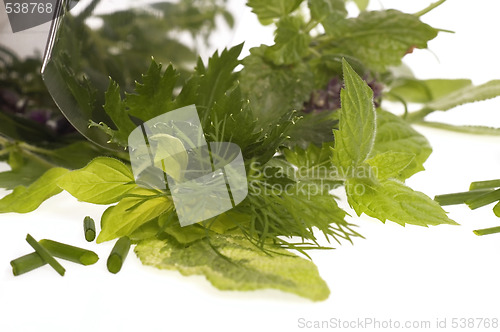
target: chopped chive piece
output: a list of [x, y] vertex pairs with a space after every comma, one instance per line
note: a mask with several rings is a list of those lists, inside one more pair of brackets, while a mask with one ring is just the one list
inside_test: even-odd
[[497, 190], [484, 194], [472, 199], [469, 200], [465, 203], [472, 209], [476, 209], [483, 206], [490, 204], [496, 201], [500, 200], [500, 189], [497, 189]]
[[494, 180], [482, 181], [472, 182], [470, 185], [470, 190], [493, 188], [493, 189], [496, 188], [500, 187], [500, 179], [496, 179], [498, 180]]
[[89, 242], [95, 241], [94, 240], [96, 236], [95, 223], [93, 219], [91, 217], [87, 216], [84, 219], [84, 229], [85, 239]]
[[64, 276], [65, 272], [65, 270], [54, 258], [47, 249], [40, 244], [29, 234], [27, 234], [26, 240], [40, 256], [43, 260], [53, 267], [61, 276]]
[[131, 243], [129, 237], [122, 237], [117, 241], [110, 254], [107, 261], [107, 267], [110, 272], [115, 274], [119, 272], [128, 254], [130, 247]]
[[11, 261], [10, 263], [12, 267], [13, 274], [16, 276], [20, 275], [33, 270], [46, 264], [46, 262], [42, 259], [38, 253], [34, 252], [20, 257]]
[[43, 239], [38, 242], [54, 256], [63, 259], [84, 265], [92, 265], [98, 261], [98, 255], [91, 251], [81, 248], [46, 239]]
[[463, 204], [467, 201], [473, 199], [477, 197], [493, 191], [492, 189], [484, 189], [480, 190], [472, 190], [472, 191], [456, 193], [440, 195], [436, 195], [434, 199], [438, 203], [443, 206], [448, 205]]
[[494, 206], [493, 210], [494, 214], [498, 217], [500, 217], [500, 202], [499, 202]]
[[500, 233], [500, 226], [498, 227], [489, 228], [485, 229], [476, 230], [472, 231], [477, 235], [480, 236], [487, 235], [491, 234]]

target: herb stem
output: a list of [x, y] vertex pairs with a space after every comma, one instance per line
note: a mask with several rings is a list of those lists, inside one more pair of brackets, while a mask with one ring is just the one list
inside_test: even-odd
[[475, 232], [473, 233], [479, 236], [488, 235], [498, 233], [500, 233], [500, 226], [498, 227], [487, 228], [485, 229], [476, 230], [472, 231]]
[[414, 13], [415, 16], [420, 17], [427, 13], [431, 11], [445, 2], [447, 0], [440, 0], [436, 2], [431, 4], [427, 7], [420, 11], [416, 13]]
[[91, 265], [97, 262], [99, 258], [98, 255], [91, 251], [81, 248], [46, 239], [43, 239], [39, 241], [40, 246], [41, 245], [50, 252], [53, 256], [80, 264], [85, 265]]
[[95, 241], [94, 240], [96, 236], [95, 223], [93, 219], [89, 216], [86, 216], [84, 219], [84, 231], [85, 239], [89, 242]]
[[490, 204], [499, 200], [500, 200], [500, 189], [497, 189], [497, 190], [487, 193], [484, 194], [472, 199], [469, 200], [465, 203], [472, 209], [476, 209], [483, 206]]
[[42, 259], [38, 253], [34, 252], [20, 257], [11, 261], [10, 264], [12, 267], [13, 276], [17, 276], [33, 270], [46, 264], [46, 262]]
[[44, 261], [50, 265], [62, 276], [64, 276], [65, 272], [65, 270], [54, 258], [47, 249], [40, 244], [29, 234], [27, 234], [26, 240], [40, 256]]
[[110, 254], [107, 261], [107, 265], [108, 271], [115, 274], [120, 271], [125, 260], [128, 254], [131, 244], [129, 237], [122, 237], [117, 241]]
[[483, 189], [481, 190], [471, 190], [473, 191], [455, 193], [440, 195], [436, 195], [434, 199], [437, 202], [442, 206], [450, 205], [463, 204], [470, 200], [488, 193], [493, 191], [490, 189]]
[[499, 188], [500, 186], [500, 179], [498, 179], [496, 180], [480, 181], [472, 182], [469, 189], [471, 190], [482, 189]]

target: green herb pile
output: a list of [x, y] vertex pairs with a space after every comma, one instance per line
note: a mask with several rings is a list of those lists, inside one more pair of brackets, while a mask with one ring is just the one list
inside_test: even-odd
[[[274, 24], [276, 28], [274, 44], [252, 48], [249, 56], [241, 58], [242, 45], [217, 52], [205, 63], [199, 59], [191, 71], [171, 53], [173, 49], [188, 52], [188, 47], [174, 48], [155, 39], [168, 24], [157, 26], [159, 33], [139, 34], [151, 18], [140, 14], [134, 26], [122, 27], [111, 24], [99, 34], [88, 27], [88, 36], [73, 40], [75, 47], [67, 47], [68, 52], [95, 49], [85, 58], [99, 57], [107, 50], [106, 41], [115, 32], [137, 39], [149, 38], [139, 53], [124, 53], [103, 62], [99, 72], [111, 77], [104, 94], [103, 79], [82, 74], [82, 68], [69, 62], [64, 65], [79, 78], [70, 81], [75, 99], [81, 102], [82, 111], [91, 104], [108, 119], [97, 122], [92, 115], [87, 116], [90, 130], [104, 132], [109, 142], [109, 149], [86, 140], [77, 133], [56, 136], [53, 128], [35, 128], [28, 116], [9, 111], [5, 102], [0, 105], [2, 117], [13, 125], [0, 125], [0, 155], [11, 165], [12, 171], [0, 173], [0, 185], [14, 191], [0, 200], [0, 211], [25, 213], [35, 210], [42, 202], [64, 190], [83, 202], [110, 205], [102, 215], [98, 243], [127, 237], [135, 244], [135, 252], [143, 264], [178, 271], [185, 275], [202, 274], [217, 288], [225, 290], [247, 290], [274, 288], [297, 294], [315, 301], [325, 300], [330, 292], [308, 255], [308, 250], [330, 248], [320, 243], [339, 244], [361, 236], [331, 193], [332, 189], [344, 187], [350, 207], [359, 215], [364, 214], [384, 222], [388, 220], [403, 225], [456, 225], [436, 201], [404, 184], [405, 180], [424, 169], [423, 164], [432, 152], [428, 140], [411, 127], [413, 123], [467, 132], [499, 134], [496, 128], [457, 126], [425, 121], [426, 116], [435, 111], [446, 111], [462, 104], [500, 96], [500, 80], [473, 87], [470, 80], [418, 80], [402, 67], [402, 58], [414, 48], [426, 48], [429, 41], [446, 32], [423, 23], [420, 17], [445, 1], [439, 1], [418, 13], [408, 14], [396, 10], [366, 11], [367, 1], [355, 0], [361, 12], [358, 17], [348, 17], [345, 0], [249, 0], [247, 4], [263, 24]], [[181, 227], [169, 191], [136, 184], [126, 150], [128, 136], [139, 124], [170, 111], [195, 104], [208, 142], [233, 142], [241, 148], [246, 166], [249, 192], [247, 198], [232, 210], [198, 224]], [[421, 105], [421, 110], [398, 116], [382, 108], [384, 100]], [[2, 61], [0, 79], [7, 80], [8, 66], [21, 65], [16, 61]], [[132, 65], [150, 61], [141, 78]], [[150, 53], [160, 46], [168, 61], [156, 56], [151, 62]], [[215, 10], [210, 17], [221, 14], [232, 23], [228, 12]], [[16, 91], [34, 101], [30, 91]], [[213, 26], [199, 30], [207, 34]], [[68, 25], [79, 19], [71, 16]]]

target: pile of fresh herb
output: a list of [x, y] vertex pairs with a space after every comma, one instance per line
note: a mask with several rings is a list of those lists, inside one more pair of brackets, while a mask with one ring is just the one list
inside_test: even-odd
[[[397, 70], [403, 57], [414, 48], [424, 48], [441, 31], [421, 22], [420, 17], [445, 1], [440, 1], [414, 15], [394, 10], [366, 11], [366, 1], [355, 1], [361, 10], [358, 17], [348, 17], [345, 0], [249, 0], [248, 4], [262, 23], [276, 25], [275, 44], [252, 48], [250, 56], [240, 59], [241, 45], [214, 54], [206, 64], [199, 60], [190, 75], [183, 75], [185, 66], [161, 65], [155, 58], [133, 89], [129, 85], [131, 81], [105, 68], [112, 78], [105, 93], [94, 86], [96, 79], [84, 74], [83, 69], [70, 62], [63, 64], [68, 72], [72, 70], [80, 78], [68, 80], [74, 99], [80, 102], [79, 116], [87, 116], [89, 129], [107, 134], [111, 151], [80, 139], [78, 150], [65, 146], [56, 150], [49, 139], [28, 140], [17, 123], [13, 134], [2, 126], [2, 154], [14, 170], [0, 174], [0, 184], [15, 191], [0, 200], [0, 212], [27, 212], [35, 210], [44, 200], [65, 190], [81, 201], [109, 206], [101, 217], [101, 230], [96, 241], [101, 242], [127, 237], [135, 244], [135, 252], [143, 264], [180, 271], [183, 275], [202, 274], [218, 289], [243, 290], [275, 288], [315, 300], [325, 300], [330, 292], [312, 262], [291, 252], [295, 250], [306, 256], [311, 249], [323, 249], [319, 235], [331, 243], [362, 236], [346, 218], [347, 212], [340, 208], [330, 190], [344, 186], [350, 207], [359, 215], [364, 214], [380, 220], [421, 226], [455, 224], [437, 202], [405, 185], [404, 181], [421, 170], [431, 151], [428, 141], [410, 126], [415, 123], [462, 131], [498, 134], [498, 129], [479, 127], [457, 127], [425, 121], [425, 117], [433, 111], [445, 111], [462, 104], [500, 96], [500, 80], [473, 87], [469, 80], [418, 80], [405, 71]], [[241, 148], [247, 172], [249, 194], [238, 206], [218, 216], [190, 226], [180, 227], [170, 191], [136, 183], [125, 151], [129, 134], [140, 123], [188, 105], [196, 105], [207, 142], [233, 142]], [[422, 110], [398, 116], [381, 108], [385, 100], [422, 105]], [[107, 121], [95, 121], [93, 112], [85, 113], [90, 101], [94, 110], [107, 116]], [[30, 164], [43, 159], [43, 173], [35, 173]], [[80, 164], [66, 165], [57, 162], [64, 157], [69, 161], [80, 160]], [[116, 63], [132, 63], [126, 55]], [[77, 47], [68, 47], [68, 52], [83, 46], [76, 40]], [[106, 48], [94, 53], [99, 57]], [[91, 45], [103, 46], [101, 40]], [[113, 25], [111, 31], [122, 31]], [[25, 173], [31, 181], [23, 181]]]

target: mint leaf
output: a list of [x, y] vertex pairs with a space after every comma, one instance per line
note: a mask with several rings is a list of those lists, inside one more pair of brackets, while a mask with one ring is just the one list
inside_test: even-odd
[[122, 198], [118, 204], [107, 209], [102, 216], [101, 223], [102, 228], [97, 240], [98, 243], [129, 235], [144, 224], [171, 209], [173, 205], [171, 200], [165, 196], [158, 196], [156, 191], [149, 190], [144, 188], [136, 187], [128, 193], [130, 197]]
[[271, 60], [277, 65], [288, 65], [300, 62], [309, 52], [309, 45], [311, 38], [308, 32], [304, 30], [304, 23], [302, 19], [303, 18], [291, 16], [280, 19], [277, 24], [275, 40], [275, 44], [266, 50], [266, 57]]
[[329, 290], [326, 284], [319, 275], [317, 268], [312, 262], [299, 257], [283, 249], [274, 248], [270, 256], [257, 248], [243, 237], [233, 236], [214, 235], [207, 239], [199, 240], [189, 245], [181, 244], [169, 237], [163, 240], [151, 239], [139, 242], [135, 249], [137, 255], [143, 264], [154, 266], [161, 269], [177, 270], [184, 275], [204, 275], [217, 288], [223, 290], [231, 290], [246, 291], [260, 289], [273, 288], [292, 293], [317, 301], [325, 300], [329, 295]]
[[402, 58], [411, 47], [426, 48], [427, 42], [437, 36], [437, 30], [420, 21], [418, 17], [391, 9], [382, 11], [363, 11], [357, 18], [328, 20], [323, 23], [326, 33], [331, 38], [332, 50], [340, 54], [347, 54], [356, 58], [369, 68], [378, 71], [384, 71], [388, 66], [400, 64]]
[[393, 180], [387, 180], [379, 182], [369, 178], [349, 178], [346, 183], [346, 191], [349, 203], [359, 216], [363, 213], [383, 221], [390, 220], [401, 225], [410, 224], [426, 227], [430, 225], [448, 224], [457, 225], [454, 221], [448, 218], [446, 214], [439, 204], [421, 192], [415, 191], [401, 183]]
[[343, 59], [343, 68], [345, 87], [341, 92], [341, 109], [339, 112], [340, 121], [338, 130], [334, 132], [335, 140], [335, 144], [333, 156], [333, 161], [335, 165], [346, 170], [352, 167], [356, 167], [364, 162], [368, 157], [372, 150], [374, 144], [376, 124], [375, 117], [375, 111], [373, 103], [373, 92], [369, 87], [355, 72], [347, 62]]
[[289, 14], [295, 10], [301, 4], [303, 0], [276, 0], [272, 1], [264, 0], [248, 0], [247, 5], [252, 8], [252, 12], [256, 14], [260, 22], [264, 25], [271, 24], [274, 18], [280, 18]]
[[375, 155], [388, 152], [397, 152], [411, 154], [415, 156], [413, 160], [405, 169], [401, 171], [399, 179], [403, 180], [424, 169], [423, 165], [431, 153], [432, 149], [427, 139], [410, 126], [411, 125], [403, 120], [399, 117], [389, 112], [377, 110], [377, 127], [374, 146], [371, 154]]
[[375, 172], [376, 175], [379, 180], [385, 180], [390, 178], [394, 178], [404, 180], [403, 171], [407, 169], [409, 165], [413, 162], [415, 158], [415, 154], [402, 152], [387, 151], [376, 155], [372, 158], [366, 161], [372, 168]]
[[27, 213], [36, 210], [44, 201], [53, 196], [56, 195], [62, 191], [56, 184], [57, 180], [62, 176], [68, 172], [68, 170], [63, 168], [51, 168], [28, 187], [21, 186], [17, 186], [12, 193], [0, 199], [0, 213], [14, 212], [19, 213]]
[[57, 183], [59, 187], [67, 191], [72, 195], [81, 201], [97, 204], [110, 204], [118, 201], [128, 192], [135, 187], [134, 177], [129, 167], [116, 159], [105, 157], [98, 157], [92, 161], [82, 169], [73, 171], [58, 179]]
[[467, 86], [433, 101], [425, 105], [426, 108], [434, 110], [445, 111], [464, 104], [469, 103], [486, 100], [500, 96], [500, 80], [493, 80], [481, 85], [472, 87]]

